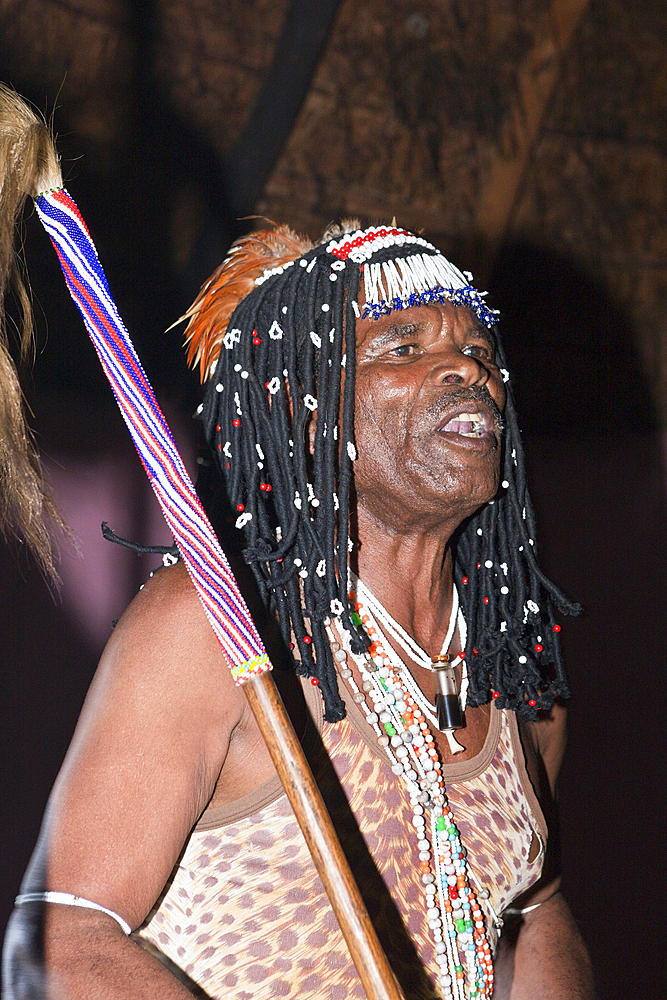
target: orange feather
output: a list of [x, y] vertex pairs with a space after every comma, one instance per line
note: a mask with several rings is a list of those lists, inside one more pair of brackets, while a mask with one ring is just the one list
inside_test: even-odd
[[283, 265], [304, 255], [314, 245], [305, 237], [299, 236], [287, 226], [279, 226], [274, 229], [255, 232], [236, 241], [222, 264], [203, 285], [194, 303], [181, 319], [188, 319], [188, 325], [185, 332], [185, 342], [188, 348], [187, 361], [192, 368], [199, 364], [201, 382], [206, 381], [212, 374], [212, 368], [217, 360], [228, 324], [238, 304], [256, 287], [255, 281], [265, 270]]

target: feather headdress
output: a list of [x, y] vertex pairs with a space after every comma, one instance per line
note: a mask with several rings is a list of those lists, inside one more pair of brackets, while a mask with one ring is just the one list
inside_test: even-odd
[[188, 347], [187, 360], [192, 368], [199, 364], [201, 382], [207, 381], [213, 372], [228, 324], [239, 302], [255, 288], [255, 280], [267, 269], [281, 266], [304, 255], [314, 246], [308, 238], [300, 236], [285, 225], [272, 229], [255, 232], [236, 241], [222, 264], [203, 285], [194, 303], [182, 318], [189, 321], [185, 333], [185, 342]]

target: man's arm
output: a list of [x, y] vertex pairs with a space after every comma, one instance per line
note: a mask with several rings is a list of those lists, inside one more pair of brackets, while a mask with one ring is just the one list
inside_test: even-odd
[[[134, 929], [143, 922], [165, 885], [191, 829], [214, 793], [224, 796], [226, 775], [262, 780], [266, 751], [249, 721], [244, 695], [234, 684], [221, 651], [182, 565], [159, 572], [136, 598], [114, 631], [92, 684], [70, 748], [51, 797], [39, 842], [21, 892], [61, 891], [89, 899], [119, 914]], [[5, 1000], [31, 998], [104, 1000], [179, 1000], [190, 995], [161, 965], [124, 934], [114, 919], [100, 912], [56, 904], [26, 904], [14, 912], [5, 945]], [[253, 753], [253, 775], [241, 762]], [[237, 781], [228, 795], [244, 794]]]
[[510, 995], [511, 1000], [596, 1000], [591, 963], [585, 945], [562, 893], [558, 892], [537, 908], [523, 915], [514, 951], [514, 969]]
[[3, 957], [3, 1000], [107, 1000], [192, 1000], [192, 994], [159, 962], [128, 937], [111, 918], [95, 911], [56, 905], [41, 907], [31, 904], [14, 911], [8, 926]]
[[511, 910], [524, 912], [507, 913], [498, 955], [499, 981], [498, 997], [512, 1000], [596, 1000], [592, 969], [587, 950], [567, 903], [560, 890], [559, 853], [555, 798], [556, 784], [566, 745], [566, 712], [563, 706], [555, 705], [547, 718], [522, 728], [522, 737], [528, 770], [541, 802], [550, 831], [550, 840], [542, 876], [535, 886], [511, 905]]

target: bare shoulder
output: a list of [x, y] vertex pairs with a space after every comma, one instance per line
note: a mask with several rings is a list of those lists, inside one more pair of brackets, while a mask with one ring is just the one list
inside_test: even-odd
[[83, 740], [88, 748], [105, 744], [109, 752], [125, 754], [127, 745], [145, 744], [142, 752], [185, 761], [205, 760], [216, 780], [227, 753], [230, 737], [245, 712], [245, 698], [234, 683], [228, 665], [184, 566], [180, 563], [157, 572], [139, 592], [117, 624], [104, 651], [81, 714], [72, 750]]
[[138, 593], [114, 629], [100, 662], [99, 672], [102, 680], [110, 680], [109, 674], [118, 675], [118, 681], [142, 684], [143, 679], [152, 686], [159, 685], [163, 699], [174, 693], [188, 694], [183, 704], [196, 702], [200, 697], [208, 698], [228, 715], [243, 706], [243, 700], [231, 677], [228, 665], [184, 565], [180, 562], [174, 566], [160, 569]]
[[165, 640], [170, 636], [179, 636], [182, 644], [185, 638], [195, 643], [195, 648], [204, 645], [212, 649], [217, 643], [206, 618], [203, 608], [185, 567], [181, 561], [174, 565], [158, 570], [139, 591], [119, 621], [110, 639], [109, 648], [120, 642], [128, 649], [135, 644], [144, 647], [146, 643], [151, 644]]

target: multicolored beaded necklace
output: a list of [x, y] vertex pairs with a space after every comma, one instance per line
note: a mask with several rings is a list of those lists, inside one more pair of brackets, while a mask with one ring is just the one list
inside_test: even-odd
[[[445, 1000], [484, 1000], [492, 996], [494, 977], [492, 959], [481, 909], [471, 885], [466, 856], [447, 797], [437, 746], [422, 710], [405, 682], [407, 669], [385, 638], [377, 617], [360, 596], [369, 592], [351, 575], [350, 598], [372, 641], [369, 651], [360, 655], [352, 652], [349, 632], [341, 627], [339, 635], [328, 625], [329, 638], [343, 678], [389, 759], [392, 772], [405, 780], [412, 808], [428, 924], [434, 940], [439, 983]], [[363, 686], [360, 690], [349, 662], [356, 666]], [[457, 617], [455, 604], [449, 632], [453, 633]], [[371, 603], [375, 608], [379, 603], [374, 597]]]
[[[356, 594], [356, 603], [361, 603], [379, 624], [386, 635], [392, 638], [413, 661], [427, 670], [433, 670], [433, 658], [428, 655], [388, 612], [361, 580], [354, 577], [354, 587]], [[451, 754], [457, 754], [465, 749], [455, 739], [452, 730], [441, 730], [437, 718], [435, 705], [431, 704], [409, 671], [403, 671], [402, 678], [410, 694], [424, 714], [427, 722], [444, 733], [448, 741]], [[460, 609], [458, 590], [454, 584], [452, 606], [449, 623], [440, 655], [448, 653], [457, 626], [461, 648], [465, 649], [467, 631], [465, 619]], [[452, 658], [448, 658], [452, 669], [461, 663], [462, 673], [460, 692], [458, 696], [461, 714], [465, 712], [469, 682], [464, 652]], [[390, 644], [382, 649], [393, 663], [401, 670], [403, 661]]]

